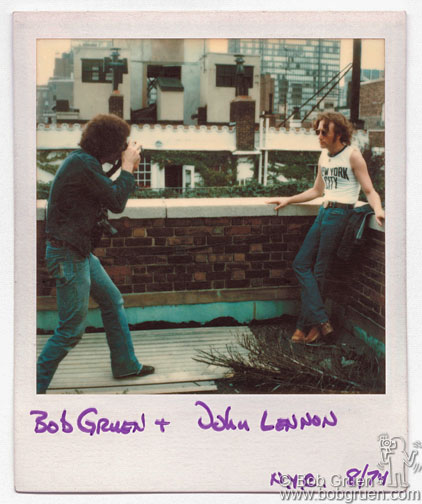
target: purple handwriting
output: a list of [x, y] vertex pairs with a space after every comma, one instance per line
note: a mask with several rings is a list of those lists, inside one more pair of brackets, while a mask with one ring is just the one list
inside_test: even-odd
[[[146, 426], [145, 414], [141, 413], [139, 421], [131, 420], [120, 420], [112, 421], [105, 417], [97, 418], [98, 412], [96, 408], [91, 407], [84, 410], [80, 413], [76, 420], [76, 427], [79, 431], [90, 435], [99, 434], [108, 432], [125, 435], [144, 431]], [[30, 414], [35, 415], [35, 427], [34, 432], [37, 434], [49, 433], [54, 434], [61, 430], [64, 433], [70, 433], [74, 431], [74, 426], [67, 417], [67, 413], [64, 409], [58, 422], [48, 418], [48, 412], [39, 410], [31, 410]], [[165, 426], [171, 424], [163, 418], [155, 420], [155, 425], [159, 426], [161, 432], [165, 432]]]
[[224, 430], [234, 430], [238, 429], [241, 430], [250, 431], [250, 429], [247, 420], [241, 420], [237, 422], [237, 423], [230, 418], [230, 414], [231, 406], [228, 406], [225, 411], [224, 416], [218, 414], [214, 416], [214, 414], [209, 406], [205, 403], [199, 400], [195, 402], [195, 406], [201, 406], [205, 411], [208, 417], [204, 422], [201, 416], [198, 421], [199, 427], [204, 430], [211, 429], [217, 432], [220, 432]]
[[[346, 473], [346, 477], [343, 477], [339, 474], [331, 476], [330, 481], [331, 485], [335, 488], [346, 487], [358, 487], [360, 490], [363, 486], [368, 487], [373, 487], [376, 485], [385, 486], [389, 472], [387, 470], [384, 474], [377, 469], [368, 471], [370, 464], [366, 464], [362, 470], [355, 468], [349, 469]], [[302, 474], [296, 474], [292, 475], [279, 472], [272, 472], [270, 478], [270, 486], [278, 485], [288, 490], [294, 490], [298, 489], [303, 490], [312, 487], [326, 488], [326, 479], [318, 474], [316, 476], [312, 473]]]
[[383, 474], [378, 470], [374, 470], [368, 471], [369, 465], [370, 464], [366, 464], [362, 471], [357, 468], [353, 468], [349, 469], [346, 473], [348, 486], [357, 486], [360, 490], [364, 484], [369, 484], [371, 487], [377, 479], [384, 487], [389, 472], [387, 471]]
[[262, 431], [268, 431], [272, 430], [281, 431], [285, 430], [287, 432], [291, 429], [297, 429], [299, 424], [301, 430], [308, 426], [312, 426], [324, 428], [327, 426], [337, 426], [337, 418], [333, 411], [330, 411], [331, 420], [325, 416], [321, 419], [318, 415], [312, 415], [308, 412], [300, 418], [299, 423], [295, 414], [294, 414], [289, 418], [278, 418], [275, 423], [267, 423], [268, 412], [265, 410], [262, 416], [260, 427]]
[[[70, 419], [65, 408], [58, 420], [50, 418], [48, 412], [41, 410], [31, 410], [29, 415], [34, 415], [35, 424], [34, 433], [39, 434], [49, 433], [54, 434], [60, 432], [67, 434], [71, 433], [75, 430], [94, 436], [103, 433], [112, 433], [124, 435], [143, 432], [146, 428], [146, 420], [145, 413], [140, 414], [138, 419], [111, 420], [103, 416], [99, 416], [97, 408], [91, 407], [82, 411], [74, 421]], [[259, 428], [262, 432], [275, 431], [287, 431], [299, 428], [302, 430], [306, 427], [324, 427], [329, 426], [333, 427], [337, 425], [337, 418], [332, 410], [328, 415], [322, 417], [308, 412], [299, 418], [294, 414], [288, 417], [280, 417], [270, 421], [268, 412], [266, 409], [261, 416]], [[217, 432], [238, 430], [247, 432], [251, 430], [249, 422], [246, 418], [236, 420], [233, 415], [231, 406], [227, 406], [223, 413], [215, 413], [208, 404], [198, 399], [194, 405], [202, 410], [196, 424], [201, 429]], [[170, 421], [164, 418], [157, 418], [152, 424], [160, 429], [160, 433], [165, 433]]]
[[[299, 425], [301, 430], [308, 426], [312, 426], [324, 428], [327, 426], [337, 426], [337, 418], [333, 411], [329, 412], [330, 419], [325, 416], [322, 418], [317, 415], [312, 415], [308, 412], [298, 420], [294, 413], [290, 418], [277, 418], [275, 422], [269, 423], [267, 409], [262, 414], [260, 425], [260, 430], [264, 432], [273, 430], [278, 431], [288, 431], [291, 429], [297, 429]], [[202, 429], [206, 430], [210, 429], [214, 431], [219, 432], [226, 430], [241, 430], [250, 431], [248, 420], [244, 419], [240, 420], [234, 420], [231, 417], [231, 405], [226, 408], [224, 414], [215, 414], [210, 407], [204, 401], [196, 401], [195, 406], [200, 406], [207, 415], [205, 419], [201, 416], [198, 420], [198, 426]]]
[[292, 489], [299, 489], [304, 490], [305, 488], [326, 487], [325, 481], [322, 477], [318, 475], [316, 476], [312, 473], [308, 473], [304, 475], [297, 474], [293, 475], [287, 474], [283, 474], [279, 472], [271, 474], [270, 482], [270, 486], [276, 485], [280, 485], [289, 490]]

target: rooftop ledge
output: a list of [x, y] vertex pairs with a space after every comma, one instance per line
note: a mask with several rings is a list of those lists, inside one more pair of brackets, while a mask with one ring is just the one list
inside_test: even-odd
[[[175, 218], [233, 217], [286, 216], [312, 216], [317, 214], [323, 199], [322, 197], [309, 202], [289, 205], [276, 213], [273, 206], [265, 203], [273, 198], [267, 197], [252, 197], [250, 198], [191, 198], [161, 199], [129, 199], [124, 212], [119, 214], [109, 213], [109, 219], [118, 219], [122, 217], [126, 217], [134, 219]], [[46, 200], [37, 200], [37, 220], [45, 220]], [[383, 232], [384, 228], [378, 225], [375, 219], [372, 215], [369, 224], [370, 228]], [[359, 201], [357, 207], [367, 203]]]

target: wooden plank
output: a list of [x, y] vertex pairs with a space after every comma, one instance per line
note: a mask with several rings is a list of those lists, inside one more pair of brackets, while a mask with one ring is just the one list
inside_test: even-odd
[[[181, 389], [181, 385], [173, 386], [171, 384], [208, 382], [225, 376], [229, 370], [225, 368], [208, 365], [194, 360], [200, 350], [207, 351], [211, 349], [226, 354], [228, 346], [243, 354], [248, 352], [238, 344], [239, 337], [250, 332], [246, 326], [237, 327], [217, 327], [173, 329], [145, 331], [132, 331], [132, 337], [135, 351], [141, 361], [155, 367], [155, 373], [142, 378], [132, 377], [115, 380], [111, 374], [108, 345], [104, 333], [93, 333], [85, 334], [81, 341], [61, 363], [50, 385], [50, 392], [62, 393], [66, 390], [79, 390], [72, 393], [179, 393], [171, 390]], [[50, 335], [42, 335], [37, 338], [37, 348], [39, 353]], [[154, 389], [158, 392], [148, 392], [149, 388]], [[186, 391], [192, 385], [187, 385]]]
[[198, 393], [213, 392], [217, 390], [217, 386], [214, 381], [204, 381], [202, 382], [191, 382], [175, 383], [148, 385], [142, 385], [123, 387], [104, 387], [75, 389], [48, 389], [47, 394], [122, 394], [163, 394], [186, 393]]

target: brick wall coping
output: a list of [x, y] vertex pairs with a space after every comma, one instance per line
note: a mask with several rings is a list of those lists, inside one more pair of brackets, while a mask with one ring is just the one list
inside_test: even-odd
[[[248, 217], [275, 216], [274, 206], [265, 204], [272, 198], [266, 197], [252, 197], [250, 198], [192, 198], [186, 199], [182, 198], [170, 199], [130, 199], [123, 213], [119, 214], [109, 214], [109, 219], [118, 219], [124, 217], [133, 219], [186, 218], [227, 217]], [[309, 216], [316, 215], [323, 198], [318, 198], [310, 202], [290, 205], [278, 211], [278, 216]], [[44, 220], [47, 200], [37, 200], [37, 220]], [[370, 219], [370, 228], [383, 232], [385, 228], [378, 226], [373, 215]], [[367, 203], [359, 201], [356, 205], [360, 206]]]

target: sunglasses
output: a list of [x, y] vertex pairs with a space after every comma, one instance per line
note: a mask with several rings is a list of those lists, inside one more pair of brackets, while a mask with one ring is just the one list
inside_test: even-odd
[[327, 136], [328, 132], [329, 131], [325, 130], [316, 129], [315, 132], [318, 137], [321, 133], [323, 137]]

